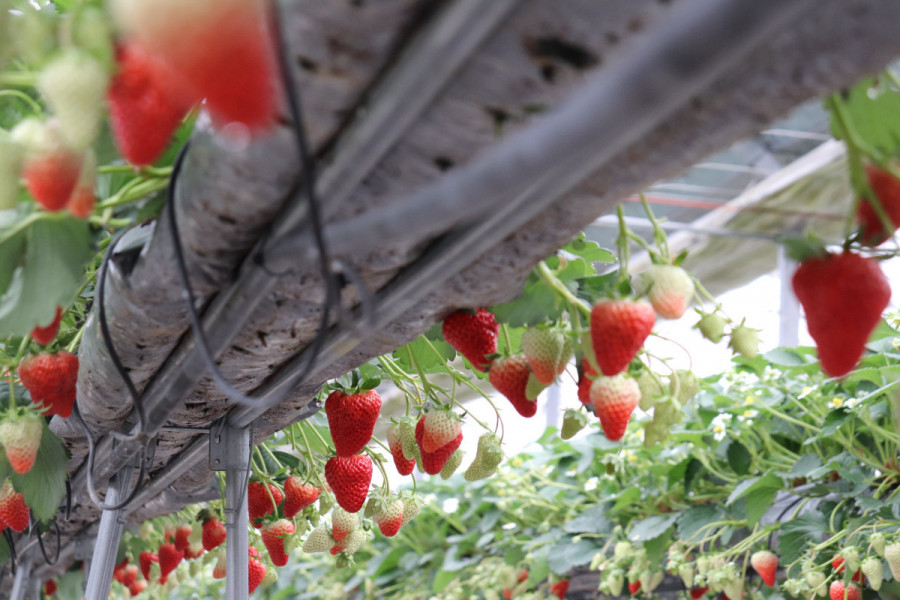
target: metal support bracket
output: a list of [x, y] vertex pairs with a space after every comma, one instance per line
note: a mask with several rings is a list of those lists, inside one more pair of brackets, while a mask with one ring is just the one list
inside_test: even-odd
[[[103, 511], [87, 577], [85, 589], [85, 599], [100, 600], [108, 597], [121, 538], [125, 525], [127, 512], [124, 508], [112, 511]], [[112, 477], [107, 493], [106, 502], [112, 504], [119, 502], [130, 493], [134, 476], [134, 469], [139, 466], [140, 457], [134, 457], [127, 465]], [[152, 441], [144, 454], [143, 460], [152, 460], [152, 454], [156, 444]]]
[[249, 595], [248, 570], [249, 524], [247, 488], [250, 471], [251, 431], [249, 427], [236, 428], [221, 421], [211, 428], [209, 442], [209, 456], [210, 470], [226, 472], [225, 492], [226, 542], [226, 600], [245, 600]]
[[31, 561], [24, 561], [18, 565], [16, 572], [10, 597], [10, 600], [25, 600], [29, 591], [29, 586], [33, 564]]

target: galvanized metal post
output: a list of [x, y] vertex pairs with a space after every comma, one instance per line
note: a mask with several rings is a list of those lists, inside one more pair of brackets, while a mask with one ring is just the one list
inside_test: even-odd
[[10, 597], [10, 600], [25, 600], [29, 585], [31, 572], [33, 567], [33, 563], [27, 560], [17, 565], [17, 569]]
[[38, 577], [36, 573], [33, 573], [31, 579], [31, 600], [41, 600], [41, 596], [43, 589], [43, 583], [44, 583], [40, 577]]
[[[91, 600], [100, 600], [108, 598], [119, 545], [125, 524], [125, 509], [111, 511], [104, 511], [101, 517], [100, 524], [89, 569], [87, 573], [87, 582], [85, 590], [85, 598]], [[111, 479], [105, 500], [106, 504], [114, 504], [122, 501], [130, 492], [134, 475], [134, 468], [130, 464], [121, 470]]]
[[800, 307], [797, 299], [793, 292], [791, 281], [796, 265], [795, 261], [789, 258], [784, 245], [778, 245], [777, 263], [780, 291], [779, 322], [779, 346], [796, 347], [799, 343], [799, 325]]
[[210, 469], [219, 471], [224, 470], [226, 474], [225, 508], [226, 524], [226, 600], [245, 600], [249, 597], [248, 566], [249, 526], [247, 484], [250, 467], [251, 435], [249, 427], [237, 428], [226, 425], [212, 427], [210, 435]]

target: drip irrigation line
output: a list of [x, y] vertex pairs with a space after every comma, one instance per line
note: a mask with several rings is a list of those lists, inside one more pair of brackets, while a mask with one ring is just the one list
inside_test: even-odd
[[143, 433], [146, 416], [142, 400], [129, 374], [125, 368], [115, 347], [109, 329], [106, 310], [105, 292], [109, 261], [123, 234], [119, 234], [109, 245], [102, 261], [98, 285], [98, 304], [99, 324], [102, 337], [108, 353], [116, 370], [127, 388], [136, 409], [137, 423], [133, 433], [127, 435], [119, 431], [112, 431], [110, 435], [121, 441], [136, 441]]
[[96, 447], [92, 434], [81, 414], [76, 401], [72, 415], [86, 436], [88, 444], [88, 457], [86, 467], [86, 488], [91, 501], [102, 511], [115, 511], [120, 510], [130, 504], [139, 491], [146, 472], [146, 446], [142, 447], [140, 453], [140, 463], [138, 479], [130, 494], [123, 501], [110, 506], [100, 499], [94, 484], [93, 476]]
[[10, 558], [9, 563], [11, 572], [14, 576], [16, 573], [16, 562], [17, 558], [16, 554], [15, 545], [10, 529], [8, 528], [3, 530], [3, 536], [7, 543], [10, 553]]
[[[320, 271], [326, 290], [326, 297], [322, 307], [322, 314], [316, 335], [311, 344], [307, 359], [301, 369], [300, 381], [308, 377], [315, 365], [329, 326], [332, 305], [338, 305], [340, 300], [323, 232], [324, 225], [315, 187], [316, 178], [315, 165], [309, 149], [308, 137], [303, 123], [299, 93], [296, 87], [286, 58], [287, 48], [281, 29], [277, 2], [272, 2], [275, 23], [273, 28], [279, 47], [279, 63], [283, 85], [294, 124], [293, 130], [301, 161], [304, 193], [312, 223], [313, 234], [319, 256]], [[167, 192], [166, 214], [173, 240], [173, 247], [179, 279], [187, 299], [189, 318], [193, 335], [212, 378], [221, 392], [231, 401], [242, 406], [257, 406], [261, 399], [245, 394], [238, 390], [226, 380], [213, 356], [197, 310], [197, 300], [189, 279], [183, 245], [181, 240], [175, 204], [175, 190], [190, 144], [189, 140], [183, 146], [174, 163]], [[263, 248], [253, 259], [260, 266], [265, 266], [264, 243]], [[283, 390], [275, 401], [283, 399], [291, 390]], [[360, 296], [365, 298], [366, 292], [360, 287]], [[349, 274], [350, 270], [344, 267], [344, 271]]]
[[71, 482], [67, 474], [65, 481], [66, 494], [66, 498], [65, 519], [68, 521], [70, 518], [72, 510], [72, 495]]
[[61, 548], [61, 533], [57, 522], [54, 520], [52, 524], [56, 531], [56, 537], [57, 545], [55, 557], [51, 560], [46, 551], [43, 541], [38, 521], [34, 517], [33, 510], [30, 513], [32, 531], [36, 533], [37, 541], [44, 559], [47, 565], [55, 565], [59, 559]]

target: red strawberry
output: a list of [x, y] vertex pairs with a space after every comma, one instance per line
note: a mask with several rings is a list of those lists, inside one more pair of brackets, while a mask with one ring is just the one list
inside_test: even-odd
[[31, 337], [38, 345], [45, 346], [54, 340], [58, 332], [62, 314], [62, 308], [57, 306], [53, 321], [48, 325], [43, 327], [39, 326], [35, 326], [31, 333]]
[[427, 412], [423, 418], [423, 424], [422, 449], [427, 452], [432, 453], [454, 440], [461, 433], [462, 424], [459, 416], [449, 410], [438, 409]]
[[35, 461], [40, 444], [44, 425], [43, 418], [32, 409], [19, 409], [8, 411], [0, 424], [0, 441], [5, 449], [8, 460], [15, 471], [21, 475], [30, 471]]
[[564, 368], [570, 357], [571, 345], [563, 333], [549, 329], [529, 328], [524, 333], [521, 340], [521, 347], [536, 378], [544, 385], [551, 385], [560, 371], [560, 365]]
[[216, 563], [212, 575], [214, 579], [223, 579], [226, 577], [227, 573], [226, 567], [227, 563], [227, 555], [225, 550], [223, 550], [218, 553]]
[[537, 411], [537, 402], [528, 400], [525, 392], [528, 382], [529, 375], [531, 371], [526, 358], [522, 355], [502, 358], [495, 361], [489, 372], [489, 382], [510, 401], [519, 414], [526, 418], [534, 416]]
[[550, 593], [556, 596], [559, 600], [563, 600], [568, 590], [569, 586], [569, 579], [562, 579], [550, 585]]
[[415, 431], [416, 438], [416, 442], [419, 448], [422, 460], [422, 467], [426, 473], [434, 475], [439, 474], [450, 457], [460, 446], [463, 438], [461, 431], [454, 440], [434, 452], [426, 452], [423, 447], [424, 431], [424, 415], [417, 423]]
[[750, 563], [754, 570], [759, 574], [763, 581], [768, 586], [775, 586], [776, 574], [778, 566], [778, 557], [770, 551], [766, 550], [754, 552], [750, 559]]
[[410, 460], [405, 457], [402, 447], [402, 441], [396, 425], [392, 423], [387, 430], [387, 438], [389, 447], [396, 467], [400, 475], [411, 475], [416, 463], [414, 459]]
[[137, 565], [127, 565], [123, 570], [123, 577], [122, 584], [126, 587], [131, 587], [137, 580], [137, 576], [139, 572]]
[[593, 348], [600, 368], [604, 375], [613, 376], [625, 370], [639, 350], [650, 333], [655, 322], [656, 316], [652, 306], [646, 302], [626, 299], [599, 301], [592, 308], [590, 329]]
[[878, 323], [891, 297], [891, 288], [877, 261], [849, 252], [838, 254], [829, 254], [808, 259], [802, 262], [793, 276], [793, 289], [806, 314], [807, 323], [810, 334], [816, 342], [822, 368], [829, 376], [843, 376], [858, 364], [870, 335]]
[[708, 592], [709, 588], [708, 586], [705, 587], [691, 588], [690, 593], [692, 600], [698, 600], [702, 597]]
[[578, 383], [578, 390], [577, 394], [578, 398], [583, 405], [587, 405], [591, 403], [590, 394], [590, 388], [598, 374], [594, 371], [586, 357], [583, 357], [582, 362], [582, 367], [580, 371]]
[[176, 548], [175, 544], [171, 543], [166, 543], [161, 545], [158, 551], [158, 556], [160, 568], [161, 579], [164, 580], [178, 565], [184, 557], [184, 551]]
[[248, 506], [249, 520], [254, 527], [259, 528], [263, 525], [257, 520], [263, 517], [274, 512], [283, 499], [282, 492], [273, 484], [268, 484], [268, 490], [262, 482], [254, 481], [248, 485]]
[[641, 585], [640, 581], [636, 581], [638, 582], [630, 583], [628, 584], [629, 594], [634, 595], [641, 589]]
[[341, 541], [352, 531], [358, 526], [359, 518], [357, 513], [349, 513], [339, 506], [333, 509], [332, 514], [332, 539], [335, 541]]
[[117, 0], [113, 5], [114, 14], [123, 30], [132, 38], [137, 40], [152, 54], [162, 60], [179, 75], [182, 83], [195, 99], [205, 98], [207, 107], [215, 121], [223, 125], [237, 121], [255, 132], [267, 128], [277, 119], [279, 94], [276, 63], [267, 25], [268, 4], [262, 0], [158, 0], [152, 3]]
[[44, 593], [48, 596], [53, 596], [57, 590], [57, 583], [53, 580], [46, 580], [44, 587]]
[[40, 354], [27, 357], [19, 364], [18, 373], [23, 385], [30, 391], [32, 402], [43, 407], [46, 414], [57, 415], [66, 418], [70, 416], [76, 396], [76, 388], [79, 364], [77, 357], [67, 351], [62, 351], [56, 354]]
[[[836, 553], [832, 559], [831, 564], [834, 571], [839, 574], [843, 572], [845, 568], [844, 566], [845, 558]], [[850, 579], [854, 582], [862, 582], [864, 575], [859, 568]]]
[[641, 283], [653, 308], [660, 317], [671, 319], [678, 319], [684, 314], [692, 299], [694, 292], [694, 284], [689, 275], [680, 267], [672, 265], [652, 265], [642, 276]]
[[93, 152], [87, 152], [83, 161], [78, 181], [67, 203], [67, 208], [70, 213], [77, 218], [86, 219], [91, 215], [94, 207], [96, 198], [94, 190], [95, 182], [97, 174], [97, 168], [96, 159]]
[[204, 521], [202, 527], [202, 543], [203, 547], [206, 551], [210, 551], [219, 546], [226, 540], [226, 529], [223, 523], [215, 517], [211, 517]]
[[385, 499], [377, 504], [375, 513], [373, 517], [382, 534], [387, 537], [393, 537], [399, 530], [403, 521], [404, 504], [402, 499], [396, 497], [391, 499]]
[[522, 568], [517, 575], [517, 583], [521, 583], [527, 580], [529, 576], [529, 570]]
[[267, 570], [264, 564], [257, 560], [250, 558], [248, 561], [249, 578], [248, 583], [248, 593], [252, 593], [260, 584], [264, 578]]
[[371, 481], [373, 465], [371, 459], [363, 454], [349, 457], [332, 457], [327, 461], [325, 469], [326, 481], [331, 487], [337, 502], [347, 512], [355, 513], [361, 509], [365, 501]]
[[128, 588], [130, 593], [133, 598], [138, 595], [146, 589], [148, 585], [148, 582], [143, 580], [135, 580]]
[[603, 431], [607, 438], [612, 441], [618, 441], [623, 437], [633, 410], [637, 407], [640, 399], [640, 390], [635, 380], [623, 375], [617, 375], [613, 377], [600, 377], [592, 384], [590, 393], [595, 414], [599, 417]]
[[261, 531], [262, 539], [272, 561], [275, 566], [283, 566], [287, 564], [288, 558], [284, 545], [286, 536], [293, 534], [295, 530], [294, 524], [290, 521], [286, 519], [280, 519], [264, 526]]
[[83, 50], [70, 47], [62, 51], [45, 66], [38, 78], [37, 87], [58, 120], [60, 132], [66, 143], [75, 149], [82, 150], [90, 146], [95, 140], [99, 132], [103, 114], [103, 97], [108, 84], [108, 75], [103, 65], [90, 53]]
[[193, 530], [191, 525], [186, 524], [178, 527], [175, 532], [174, 541], [175, 547], [179, 550], [184, 551], [190, 546], [190, 542], [189, 538]]
[[30, 520], [29, 509], [25, 502], [23, 494], [16, 492], [10, 480], [6, 479], [0, 487], [0, 518], [12, 529], [17, 532], [22, 532], [28, 527]]
[[149, 581], [150, 579], [150, 570], [153, 563], [158, 563], [159, 559], [158, 555], [147, 551], [144, 551], [139, 554], [139, 560], [140, 570], [144, 578]]
[[870, 185], [878, 201], [892, 225], [891, 231], [887, 232], [872, 205], [864, 198], [860, 199], [856, 215], [859, 225], [862, 244], [874, 246], [879, 244], [888, 239], [900, 224], [900, 181], [888, 172], [874, 165], [868, 165], [865, 170]]
[[166, 148], [193, 102], [183, 99], [184, 92], [180, 90], [177, 77], [138, 44], [133, 42], [119, 43], [116, 49], [117, 71], [107, 92], [107, 100], [110, 111], [110, 122], [117, 147], [125, 159], [136, 165], [149, 165], [156, 161]]
[[34, 119], [26, 119], [12, 130], [13, 139], [27, 149], [22, 173], [29, 191], [36, 201], [49, 211], [58, 211], [63, 209], [68, 202], [77, 183], [81, 169], [82, 157], [65, 145], [55, 123], [44, 124]]
[[125, 568], [128, 564], [129, 560], [127, 556], [120, 562], [116, 565], [113, 572], [113, 576], [114, 580], [124, 585]]
[[486, 371], [491, 364], [491, 360], [486, 357], [497, 352], [497, 345], [499, 326], [493, 314], [480, 307], [475, 313], [467, 311], [457, 311], [446, 318], [442, 325], [442, 333], [446, 341], [469, 361], [476, 370]]
[[861, 589], [855, 584], [851, 583], [847, 586], [841, 581], [832, 581], [829, 591], [830, 600], [845, 600], [845, 591], [846, 593], [846, 600], [861, 600]]
[[285, 518], [292, 518], [301, 510], [315, 502], [319, 494], [319, 488], [309, 484], [305, 484], [301, 478], [293, 475], [285, 479], [284, 488], [284, 505], [283, 509]]
[[375, 390], [370, 390], [352, 394], [346, 394], [339, 390], [331, 393], [326, 400], [325, 409], [331, 434], [335, 447], [337, 455], [343, 457], [349, 457], [359, 453], [370, 440], [381, 408], [381, 398]]

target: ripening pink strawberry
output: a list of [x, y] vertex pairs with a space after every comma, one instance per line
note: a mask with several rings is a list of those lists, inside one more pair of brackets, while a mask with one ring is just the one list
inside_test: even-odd
[[641, 283], [653, 308], [660, 317], [671, 319], [678, 319], [684, 314], [691, 302], [695, 289], [693, 281], [684, 269], [678, 266], [670, 265], [654, 265], [641, 275]]

